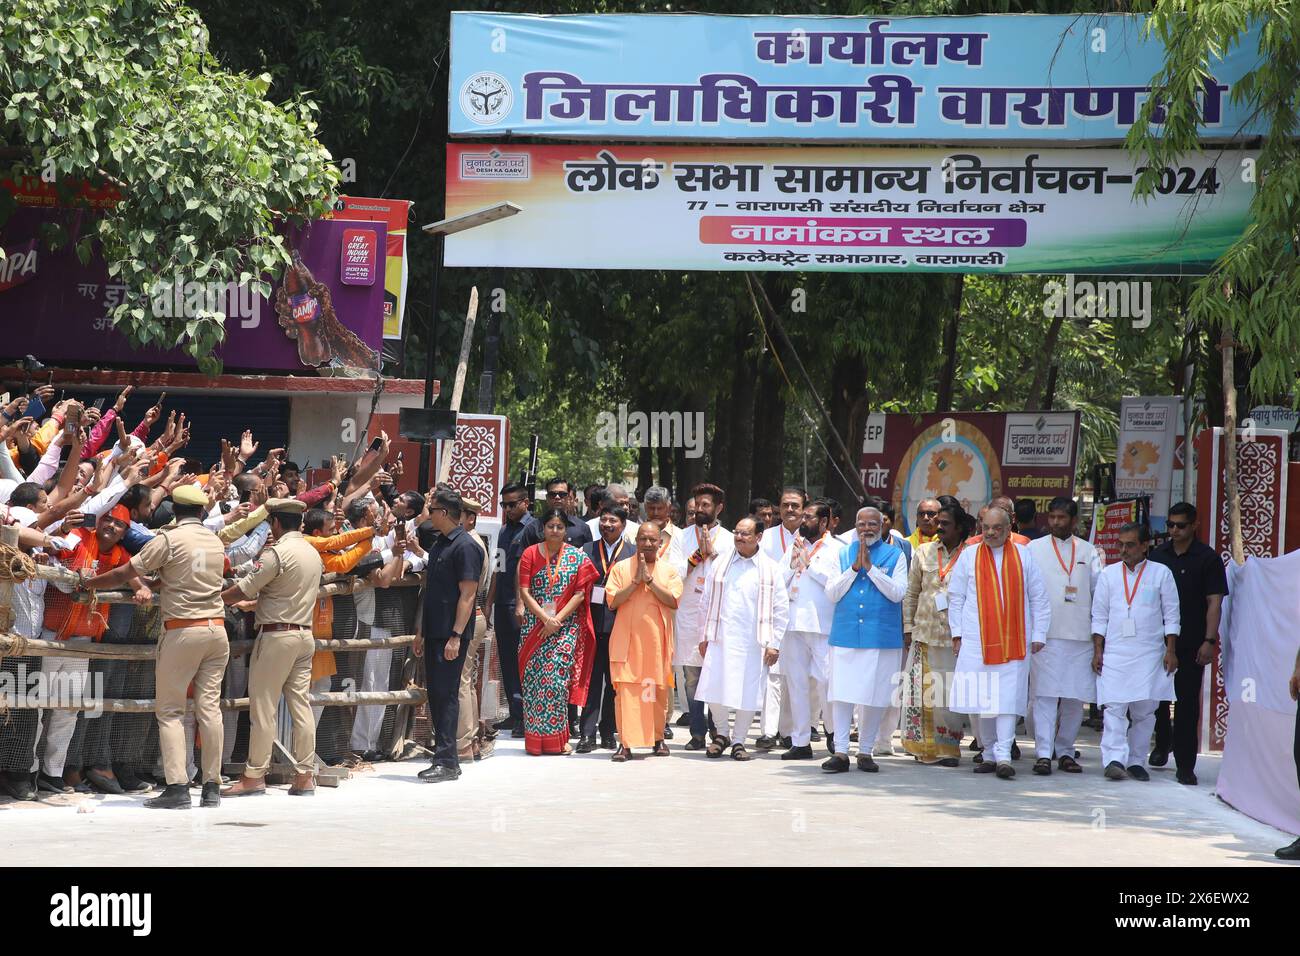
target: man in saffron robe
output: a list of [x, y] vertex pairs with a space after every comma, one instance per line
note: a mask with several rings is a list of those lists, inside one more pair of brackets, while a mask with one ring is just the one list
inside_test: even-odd
[[1010, 515], [997, 506], [984, 511], [982, 540], [978, 546], [965, 548], [955, 567], [947, 590], [950, 630], [957, 659], [949, 706], [950, 711], [979, 716], [979, 736], [986, 749], [986, 759], [975, 766], [975, 773], [996, 773], [1001, 780], [1015, 777], [1011, 756], [1017, 717], [1026, 714], [1030, 667], [1029, 652], [1038, 653], [1046, 644], [1052, 608], [1040, 573], [1026, 547], [1010, 541]]
[[609, 668], [615, 691], [615, 713], [620, 746], [611, 759], [619, 763], [631, 758], [633, 748], [653, 746], [655, 757], [670, 754], [662, 736], [673, 685], [672, 662], [674, 650], [674, 615], [684, 584], [670, 560], [659, 560], [662, 533], [656, 523], [650, 520], [638, 526], [635, 555], [612, 566], [605, 589], [605, 603], [616, 614], [609, 642]]

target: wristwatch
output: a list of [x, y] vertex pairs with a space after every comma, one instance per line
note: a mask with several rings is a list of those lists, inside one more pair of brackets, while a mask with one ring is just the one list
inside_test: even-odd
[[464, 632], [450, 631], [450, 637], [458, 640], [462, 638]]

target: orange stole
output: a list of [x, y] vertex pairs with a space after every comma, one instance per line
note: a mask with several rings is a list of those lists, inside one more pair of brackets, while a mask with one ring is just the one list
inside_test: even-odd
[[1001, 582], [999, 586], [996, 564], [990, 546], [980, 543], [975, 560], [975, 585], [984, 664], [992, 665], [1004, 664], [1011, 660], [1023, 660], [1026, 656], [1026, 640], [1024, 618], [1024, 571], [1017, 546], [1009, 540], [1004, 548]]

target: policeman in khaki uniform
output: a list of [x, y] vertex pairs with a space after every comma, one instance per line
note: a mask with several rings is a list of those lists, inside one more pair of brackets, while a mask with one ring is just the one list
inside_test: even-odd
[[[155, 710], [166, 781], [164, 793], [144, 803], [146, 807], [161, 809], [189, 809], [191, 805], [186, 768], [186, 747], [182, 718], [186, 709], [188, 687], [193, 683], [196, 724], [202, 740], [202, 780], [201, 807], [219, 806], [223, 726], [219, 705], [222, 680], [229, 657], [229, 645], [224, 624], [225, 611], [221, 595], [225, 562], [224, 547], [216, 534], [204, 526], [201, 519], [210, 505], [204, 491], [194, 485], [183, 485], [172, 491], [176, 526], [160, 532], [125, 565], [83, 581], [86, 590], [103, 590], [123, 585], [135, 576], [158, 571], [162, 585], [159, 599], [164, 630], [157, 649]], [[147, 587], [137, 591], [137, 599], [144, 601], [152, 596]]]
[[278, 705], [282, 692], [292, 720], [295, 775], [289, 795], [314, 796], [315, 744], [315, 723], [308, 698], [315, 644], [311, 626], [323, 568], [319, 552], [305, 540], [300, 531], [305, 504], [295, 499], [273, 499], [267, 503], [273, 544], [263, 552], [255, 569], [221, 594], [228, 605], [256, 597], [256, 622], [259, 632], [252, 654], [249, 673], [251, 731], [246, 768], [240, 780], [222, 792], [223, 797], [266, 793], [264, 778], [269, 768], [276, 731]]

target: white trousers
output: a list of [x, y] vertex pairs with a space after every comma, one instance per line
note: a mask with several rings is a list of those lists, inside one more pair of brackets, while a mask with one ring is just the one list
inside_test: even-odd
[[[325, 676], [312, 683], [309, 689], [310, 693], [317, 694], [330, 692], [332, 685], [332, 676]], [[312, 711], [315, 724], [318, 727], [325, 708], [322, 706], [312, 706]]]
[[792, 728], [789, 734], [795, 747], [810, 745], [812, 726], [826, 706], [828, 636], [804, 632], [788, 631], [782, 641], [781, 664], [785, 679], [784, 687]]
[[1033, 734], [1035, 738], [1037, 758], [1073, 757], [1077, 737], [1083, 718], [1084, 702], [1075, 699], [1038, 696], [1032, 699]]
[[1154, 700], [1143, 700], [1122, 704], [1108, 703], [1104, 709], [1101, 749], [1103, 767], [1115, 761], [1126, 767], [1147, 766], [1147, 754], [1155, 724], [1155, 712], [1158, 702]]
[[[248, 687], [248, 655], [231, 656], [226, 673], [225, 696], [235, 698], [246, 696]], [[236, 740], [239, 711], [223, 711], [223, 752], [222, 759], [223, 765], [231, 763]]]
[[1014, 714], [999, 714], [993, 717], [978, 716], [980, 741], [984, 748], [984, 759], [1001, 763], [1011, 761], [1011, 749], [1014, 742], [1018, 715]]
[[[362, 753], [376, 749], [385, 711], [385, 705], [358, 706], [349, 744], [351, 750]], [[390, 647], [366, 652], [363, 667], [361, 692], [388, 691], [393, 651]], [[391, 636], [389, 631], [379, 627], [370, 627], [371, 639], [384, 639]]]
[[[879, 725], [879, 729], [874, 740], [874, 747], [886, 751], [893, 752], [893, 735], [899, 726], [902, 708], [894, 706], [882, 709], [884, 713]], [[862, 725], [865, 721], [865, 707], [858, 707], [859, 722], [859, 738], [861, 742]]]
[[[864, 706], [857, 707], [861, 716], [858, 723], [859, 733], [859, 754], [871, 754], [873, 745], [889, 710], [894, 708]], [[830, 705], [832, 724], [831, 732], [835, 735], [834, 746], [836, 754], [848, 756], [850, 742], [849, 738], [855, 705], [849, 702], [832, 701]]]
[[709, 703], [708, 707], [719, 736], [728, 738], [732, 744], [742, 743], [746, 740], [756, 712], [752, 710], [738, 710], [734, 712], [734, 729], [731, 723], [730, 712], [724, 705]]
[[[794, 728], [784, 674], [767, 672], [764, 703], [760, 727], [762, 735], [770, 737], [792, 737]], [[783, 672], [785, 668], [783, 659], [782, 668]]]
[[[76, 727], [78, 710], [45, 710], [38, 710], [37, 752], [42, 754], [39, 767], [47, 776], [62, 777], [71, 740]], [[89, 658], [50, 656], [41, 658], [41, 670], [47, 693], [53, 700], [79, 700], [89, 696]], [[47, 641], [56, 640], [54, 631], [45, 630], [42, 636]], [[71, 639], [70, 643], [90, 644], [88, 640]], [[42, 733], [45, 738], [43, 753], [40, 744]], [[38, 769], [34, 759], [32, 770]]]

